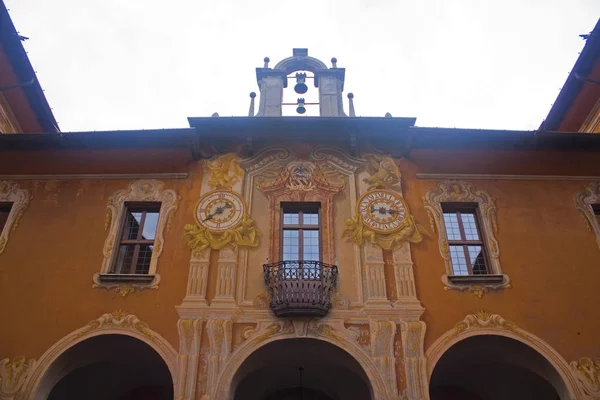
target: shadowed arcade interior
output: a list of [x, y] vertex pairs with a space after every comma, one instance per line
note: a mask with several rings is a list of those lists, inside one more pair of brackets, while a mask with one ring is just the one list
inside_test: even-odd
[[521, 400], [548, 400], [569, 399], [566, 387], [557, 370], [540, 354], [530, 347], [518, 341], [506, 337], [490, 335], [483, 335], [468, 338], [457, 343], [444, 353], [434, 368], [430, 381], [430, 392], [431, 400], [502, 400], [506, 399]]
[[[36, 395], [36, 399], [61, 400], [79, 399], [96, 400], [104, 399], [127, 400], [173, 400], [173, 381], [168, 368], [162, 359], [150, 346], [132, 337], [121, 335], [101, 335], [86, 340], [65, 351], [51, 366], [43, 379], [40, 389]], [[49, 392], [47, 398], [44, 392]]]
[[242, 364], [234, 376], [235, 400], [340, 400], [344, 399], [367, 400], [372, 399], [369, 381], [363, 369], [355, 359], [343, 350], [329, 343], [313, 339], [288, 339], [272, 342], [262, 347], [249, 356]]

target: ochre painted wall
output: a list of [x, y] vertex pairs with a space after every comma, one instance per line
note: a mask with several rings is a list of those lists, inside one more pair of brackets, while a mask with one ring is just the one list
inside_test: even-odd
[[[600, 164], [593, 155], [546, 154], [537, 156], [530, 153], [488, 152], [477, 154], [461, 151], [441, 155], [439, 151], [421, 151], [409, 160], [401, 160], [399, 164], [403, 174], [404, 194], [417, 220], [429, 229], [433, 237], [411, 247], [415, 269], [418, 296], [426, 310], [423, 319], [427, 324], [426, 349], [441, 335], [452, 328], [468, 314], [483, 309], [491, 313], [496, 313], [546, 341], [568, 361], [575, 360], [583, 356], [600, 357], [600, 349], [597, 340], [600, 324], [597, 307], [600, 302], [600, 292], [597, 287], [600, 277], [599, 250], [594, 236], [577, 210], [573, 198], [574, 194], [584, 190], [587, 181], [534, 181], [478, 180], [469, 181], [477, 188], [486, 190], [495, 197], [498, 211], [498, 231], [496, 236], [499, 244], [501, 269], [511, 278], [512, 288], [497, 292], [489, 291], [481, 300], [472, 294], [450, 290], [444, 292], [441, 277], [446, 271], [438, 246], [437, 234], [431, 231], [422, 199], [428, 190], [438, 187], [436, 180], [416, 179], [416, 172], [484, 173], [561, 174], [600, 175]], [[510, 165], [503, 165], [502, 160], [520, 164], [518, 169]]]
[[[0, 257], [0, 358], [24, 355], [28, 358], [38, 358], [59, 339], [105, 313], [119, 309], [134, 314], [178, 348], [176, 307], [185, 295], [190, 253], [182, 238], [184, 225], [193, 221], [194, 208], [200, 196], [202, 162], [191, 160], [189, 152], [183, 149], [148, 150], [21, 152], [0, 153], [0, 172], [5, 173], [140, 173], [187, 172], [188, 179], [162, 179], [167, 189], [175, 189], [182, 198], [169, 231], [165, 233], [164, 250], [157, 264], [162, 278], [159, 290], [147, 290], [123, 297], [115, 292], [92, 288], [92, 275], [100, 270], [102, 250], [107, 233], [104, 229], [107, 199], [117, 190], [127, 188], [132, 180], [38, 181], [18, 181], [19, 186], [30, 191], [34, 197]], [[600, 281], [599, 248], [575, 206], [573, 195], [585, 188], [586, 181], [533, 181], [477, 180], [471, 181], [477, 188], [485, 189], [495, 197], [498, 210], [498, 238], [502, 270], [511, 277], [512, 289], [496, 292], [490, 291], [481, 300], [472, 294], [445, 290], [440, 279], [445, 269], [437, 244], [437, 235], [431, 230], [422, 200], [427, 191], [438, 186], [435, 180], [417, 179], [416, 173], [456, 173], [536, 174], [600, 176], [600, 165], [595, 154], [582, 153], [462, 150], [413, 150], [409, 158], [398, 161], [402, 174], [403, 193], [418, 223], [427, 227], [432, 237], [411, 246], [418, 296], [426, 310], [423, 319], [427, 323], [426, 348], [468, 314], [481, 309], [498, 314], [545, 340], [569, 362], [583, 356], [600, 357], [597, 337], [600, 325], [597, 315], [600, 293], [597, 286]], [[254, 271], [249, 277], [252, 288], [247, 295], [250, 300], [262, 287], [260, 267], [269, 253], [264, 241], [258, 249], [249, 252]], [[252, 217], [267, 240], [269, 223], [264, 205], [267, 199], [255, 189]], [[340, 238], [348, 211], [336, 211], [335, 239], [341, 264], [347, 264], [350, 247]], [[349, 210], [347, 194], [344, 190], [336, 200], [338, 210]], [[356, 277], [339, 278], [351, 294]], [[346, 266], [340, 265], [340, 272], [346, 274]]]

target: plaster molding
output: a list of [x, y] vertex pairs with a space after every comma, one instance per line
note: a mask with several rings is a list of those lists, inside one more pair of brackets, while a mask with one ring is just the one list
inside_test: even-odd
[[145, 174], [141, 174], [31, 174], [9, 175], [4, 174], [0, 175], [0, 180], [6, 179], [11, 180], [123, 180], [156, 179], [188, 179], [188, 173], [153, 173]]
[[32, 370], [36, 365], [36, 361], [32, 359], [28, 360], [23, 356], [18, 356], [11, 360], [7, 358], [0, 360], [0, 400], [11, 400], [19, 398], [19, 393], [27, 380]]
[[522, 175], [500, 174], [460, 174], [438, 173], [417, 173], [416, 176], [419, 179], [446, 180], [505, 180], [528, 181], [600, 181], [600, 176], [576, 176], [554, 175]]
[[65, 336], [53, 345], [36, 361], [31, 361], [33, 366], [29, 372], [21, 391], [21, 399], [32, 400], [38, 396], [40, 390], [48, 390], [52, 388], [41, 387], [42, 380], [54, 362], [66, 351], [79, 343], [96, 336], [117, 334], [133, 337], [143, 342], [152, 348], [163, 359], [169, 370], [174, 380], [176, 376], [176, 368], [177, 352], [166, 339], [152, 329], [144, 322], [138, 319], [135, 315], [127, 313], [120, 309], [111, 313], [107, 313]]
[[400, 325], [402, 341], [402, 349], [404, 368], [406, 379], [406, 394], [409, 399], [429, 399], [429, 382], [426, 368], [427, 366], [427, 360], [424, 354], [424, 341], [426, 330], [426, 324], [422, 321], [401, 321]]
[[[472, 184], [461, 181], [446, 181], [438, 184], [438, 188], [429, 190], [423, 199], [424, 207], [428, 213], [432, 230], [438, 232], [438, 243], [440, 252], [445, 263], [446, 273], [441, 277], [446, 290], [456, 290], [463, 291], [467, 290], [480, 298], [490, 289], [502, 289], [511, 287], [508, 275], [502, 273], [499, 258], [499, 246], [495, 235], [498, 229], [497, 220], [497, 210], [494, 197], [487, 191], [475, 188]], [[502, 282], [454, 283], [448, 277], [454, 275], [443, 215], [442, 202], [460, 202], [477, 203], [480, 217], [480, 227], [489, 261], [489, 275], [502, 275]]]
[[[235, 349], [223, 367], [207, 397], [211, 399], [232, 399], [234, 394], [232, 384], [234, 376], [245, 359], [261, 347], [273, 341], [306, 337], [325, 341], [342, 349], [355, 358], [364, 370], [371, 384], [374, 398], [379, 399], [398, 399], [398, 395], [394, 377], [388, 376], [390, 371], [382, 371], [380, 363], [376, 363], [372, 357], [370, 346], [364, 347], [359, 342], [359, 334], [353, 330], [345, 328], [343, 320], [333, 320], [329, 319], [325, 322], [314, 320], [289, 320], [285, 319], [276, 321], [268, 320], [259, 321], [255, 328], [245, 329], [243, 336], [245, 340]], [[389, 358], [394, 365], [393, 346], [386, 346], [388, 334], [378, 338], [371, 338], [371, 341], [379, 341], [382, 345], [376, 345], [375, 349], [385, 352], [390, 351], [389, 355], [381, 357]], [[389, 321], [377, 321], [386, 324], [394, 324]], [[390, 329], [383, 329], [386, 333]]]
[[596, 237], [596, 243], [600, 248], [600, 224], [599, 224], [594, 211], [592, 205], [596, 204], [600, 205], [600, 180], [597, 182], [593, 182], [586, 186], [584, 191], [575, 194], [574, 199], [578, 210], [581, 214], [586, 222], [588, 227], [592, 233], [594, 233]]
[[457, 343], [470, 337], [481, 335], [491, 335], [502, 336], [516, 340], [529, 346], [543, 356], [557, 371], [564, 383], [570, 399], [585, 399], [583, 388], [578, 381], [572, 369], [559, 353], [543, 340], [497, 314], [492, 314], [484, 310], [480, 310], [473, 314], [469, 314], [451, 329], [438, 338], [426, 351], [427, 367], [427, 376], [429, 380], [436, 365], [444, 353]]
[[12, 203], [8, 218], [3, 228], [0, 232], [0, 256], [5, 248], [9, 239], [9, 234], [17, 228], [20, 220], [24, 212], [27, 208], [32, 198], [31, 194], [27, 190], [19, 188], [18, 184], [8, 181], [0, 181], [0, 202], [5, 202]]
[[[123, 296], [144, 289], [157, 289], [160, 281], [160, 275], [156, 272], [159, 258], [163, 250], [165, 230], [169, 230], [173, 215], [181, 198], [174, 190], [168, 190], [164, 188], [164, 183], [156, 180], [139, 180], [134, 182], [126, 189], [118, 190], [108, 199], [105, 226], [108, 233], [103, 250], [103, 260], [100, 272], [93, 275], [93, 288], [102, 288], [119, 292]], [[125, 215], [125, 202], [143, 202], [141, 201], [157, 202], [161, 203], [154, 244], [148, 275], [155, 276], [150, 283], [112, 283], [103, 282], [99, 279], [100, 275], [109, 273], [119, 241], [118, 235], [121, 222]]]
[[195, 396], [198, 379], [198, 371], [200, 352], [200, 345], [202, 337], [202, 331], [203, 323], [202, 319], [180, 319], [177, 325], [179, 336], [179, 353], [177, 357], [177, 372], [175, 384], [175, 398], [178, 400], [193, 400]]
[[586, 357], [584, 357], [570, 363], [571, 368], [584, 392], [592, 399], [600, 399], [600, 359], [593, 359]]

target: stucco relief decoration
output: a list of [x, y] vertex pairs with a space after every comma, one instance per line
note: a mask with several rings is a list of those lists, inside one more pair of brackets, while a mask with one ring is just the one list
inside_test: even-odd
[[[196, 253], [200, 253], [207, 249], [220, 250], [228, 246], [234, 247], [259, 247], [260, 233], [255, 226], [254, 221], [247, 212], [247, 208], [244, 201], [240, 198], [243, 210], [239, 210], [242, 214], [241, 219], [229, 228], [222, 230], [212, 229], [197, 218], [196, 224], [186, 224], [184, 228], [184, 237], [187, 241], [190, 248]], [[239, 165], [240, 158], [233, 154], [226, 154], [213, 161], [208, 161], [206, 165], [210, 174], [208, 185], [214, 191], [203, 196], [216, 196], [220, 193], [233, 193], [232, 188], [243, 176], [243, 171]], [[203, 202], [201, 198], [199, 205]]]
[[368, 190], [389, 188], [392, 189], [400, 185], [401, 173], [398, 167], [392, 158], [388, 156], [373, 154], [364, 156], [366, 163], [366, 168], [370, 175], [369, 177], [363, 179], [363, 181], [369, 185]]
[[[445, 262], [446, 272], [441, 278], [446, 290], [455, 289], [461, 291], [467, 290], [480, 298], [490, 289], [511, 288], [509, 276], [502, 273], [499, 258], [499, 246], [495, 235], [498, 231], [497, 216], [497, 210], [494, 197], [487, 191], [475, 188], [472, 184], [461, 181], [446, 181], [439, 184], [437, 189], [430, 189], [423, 199], [424, 207], [428, 213], [432, 229], [438, 232], [438, 243], [440, 252]], [[443, 202], [457, 202], [476, 203], [479, 209], [482, 234], [488, 256], [490, 271], [490, 275], [502, 275], [502, 282], [478, 282], [478, 284], [464, 283], [457, 284], [450, 281], [448, 277], [453, 275], [452, 263], [447, 239], [442, 207]]]
[[586, 186], [585, 191], [576, 193], [574, 197], [578, 210], [584, 218], [591, 232], [595, 233], [597, 245], [600, 247], [600, 225], [597, 220], [592, 206], [595, 204], [600, 204], [600, 182], [595, 182]]
[[210, 173], [210, 177], [207, 185], [212, 189], [230, 189], [240, 180], [243, 175], [243, 171], [239, 165], [239, 158], [234, 154], [226, 154], [212, 161], [208, 161], [206, 165], [207, 169]]
[[517, 327], [514, 323], [506, 320], [498, 314], [491, 314], [484, 310], [480, 310], [475, 313], [467, 315], [464, 320], [455, 325], [454, 329], [451, 334], [450, 334], [444, 338], [444, 342], [448, 342], [455, 337], [469, 330], [491, 329], [496, 330], [504, 330], [509, 331], [518, 336], [524, 339], [528, 339], [528, 335]]
[[259, 189], [266, 193], [281, 193], [288, 191], [293, 193], [291, 197], [299, 200], [303, 200], [306, 193], [314, 190], [324, 192], [337, 193], [344, 188], [344, 183], [343, 176], [333, 167], [327, 163], [317, 163], [310, 161], [293, 161], [284, 166], [278, 163], [272, 165], [261, 173], [257, 179], [257, 185]]
[[[368, 185], [368, 191], [359, 199], [355, 217], [345, 220], [345, 229], [342, 235], [360, 246], [366, 243], [374, 244], [386, 250], [391, 250], [397, 247], [401, 247], [404, 242], [417, 243], [421, 242], [426, 231], [424, 227], [416, 223], [400, 193], [396, 193], [400, 187], [401, 174], [397, 165], [391, 157], [379, 155], [365, 155], [367, 171], [370, 175], [362, 180]], [[400, 209], [391, 208], [386, 212], [397, 214], [402, 212], [402, 218], [388, 227], [381, 223], [382, 229], [374, 229], [365, 223], [365, 214], [362, 209], [363, 202], [368, 200], [368, 196], [374, 194], [383, 196], [390, 192], [390, 198], [393, 204], [395, 197]], [[373, 205], [370, 210], [373, 211]]]
[[12, 400], [21, 398], [21, 390], [29, 376], [30, 372], [36, 364], [36, 361], [32, 359], [28, 360], [23, 356], [19, 356], [14, 358], [12, 361], [7, 358], [0, 361], [0, 399]]
[[198, 224], [186, 224], [184, 228], [185, 230], [184, 237], [188, 242], [188, 246], [195, 252], [201, 252], [209, 248], [216, 250], [220, 250], [230, 245], [233, 247], [258, 247], [259, 243], [260, 233], [254, 225], [254, 222], [247, 213], [242, 219], [240, 225], [234, 228], [225, 231], [221, 233], [216, 232], [212, 232], [208, 229]]
[[[160, 275], [156, 272], [158, 261], [163, 249], [164, 235], [165, 230], [169, 230], [174, 213], [178, 208], [178, 204], [181, 198], [174, 190], [168, 190], [164, 188], [164, 183], [157, 180], [141, 180], [133, 182], [127, 189], [120, 190], [108, 199], [105, 229], [109, 232], [104, 245], [101, 272], [93, 275], [94, 288], [102, 288], [117, 291], [122, 297], [141, 289], [157, 289], [160, 282]], [[110, 270], [118, 238], [119, 225], [122, 220], [126, 202], [144, 202], [142, 201], [161, 202], [160, 211], [148, 275], [155, 277], [150, 283], [124, 282], [126, 283], [105, 282], [101, 281], [101, 275], [108, 274]]]
[[600, 359], [595, 359], [584, 357], [576, 361], [571, 362], [570, 365], [583, 389], [583, 391], [593, 399], [600, 399]]
[[11, 203], [11, 208], [8, 218], [5, 223], [4, 227], [0, 232], [0, 255], [4, 250], [9, 238], [9, 234], [17, 228], [20, 220], [24, 212], [28, 206], [32, 198], [30, 194], [27, 190], [19, 188], [17, 184], [9, 181], [0, 181], [0, 202], [4, 202]]

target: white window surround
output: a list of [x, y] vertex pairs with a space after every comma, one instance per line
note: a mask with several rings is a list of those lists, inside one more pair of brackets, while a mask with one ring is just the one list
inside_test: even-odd
[[[94, 288], [98, 287], [115, 290], [124, 296], [137, 290], [150, 288], [157, 289], [160, 281], [160, 276], [157, 272], [158, 261], [163, 249], [165, 228], [168, 232], [173, 214], [177, 209], [180, 198], [174, 190], [165, 190], [163, 182], [156, 180], [139, 180], [134, 182], [126, 189], [119, 190], [110, 197], [107, 204], [107, 212], [104, 230], [108, 230], [108, 235], [105, 241], [103, 252], [104, 256], [100, 272], [93, 275]], [[123, 275], [109, 274], [111, 266], [117, 253], [119, 228], [123, 220], [127, 202], [161, 202], [160, 211], [155, 238], [153, 251], [148, 274], [144, 275]]]
[[574, 198], [577, 208], [584, 218], [591, 232], [595, 233], [597, 245], [600, 247], [600, 225], [596, 217], [593, 207], [594, 204], [600, 204], [600, 182], [595, 182], [585, 186], [585, 191], [576, 193]]
[[27, 190], [19, 188], [17, 184], [9, 181], [0, 181], [0, 202], [12, 203], [8, 218], [3, 228], [0, 232], [0, 253], [1, 255], [6, 246], [9, 238], [9, 234], [17, 228], [20, 219], [23, 213], [28, 206], [32, 197]]
[[[502, 272], [499, 259], [499, 247], [495, 234], [497, 230], [496, 214], [497, 210], [494, 197], [488, 192], [484, 190], [476, 189], [472, 184], [461, 181], [446, 181], [438, 184], [438, 188], [429, 190], [423, 199], [425, 209], [429, 214], [432, 229], [438, 232], [438, 241], [440, 252], [445, 262], [446, 272], [441, 278], [446, 290], [453, 289], [462, 291], [467, 290], [474, 293], [481, 298], [488, 289], [495, 289], [510, 288], [510, 278]], [[480, 228], [488, 257], [489, 275], [454, 276], [444, 220], [442, 206], [444, 202], [461, 203], [476, 203], [478, 207]]]

